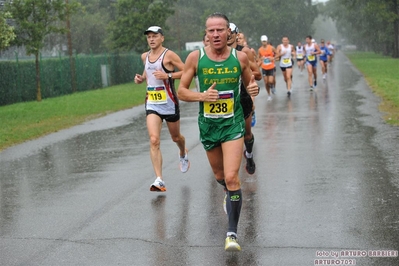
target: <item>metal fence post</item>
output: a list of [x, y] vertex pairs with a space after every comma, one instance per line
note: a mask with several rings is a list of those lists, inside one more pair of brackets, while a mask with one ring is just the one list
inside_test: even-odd
[[[70, 56], [71, 63], [73, 60], [73, 66], [71, 64], [71, 77], [72, 84], [71, 84], [73, 93], [74, 92], [79, 91], [80, 85], [79, 80], [79, 76], [81, 75], [76, 75], [76, 73], [78, 73], [80, 72], [75, 70], [79, 67], [78, 55], [76, 51], [75, 50], [75, 61], [72, 56], [71, 58]], [[74, 78], [72, 78], [72, 72], [75, 71], [75, 74]], [[72, 67], [74, 68], [73, 70]]]
[[107, 58], [107, 53], [104, 54], [105, 62], [105, 63], [101, 65], [101, 69], [102, 85], [103, 87], [107, 87], [110, 86], [110, 79], [109, 75], [110, 71]]
[[94, 80], [95, 76], [95, 71], [94, 62], [94, 58], [93, 53], [91, 48], [90, 51], [90, 73], [91, 71], [90, 76], [90, 87], [87, 89], [94, 89], [95, 85], [94, 86], [95, 82]]
[[16, 76], [17, 74], [16, 82], [16, 86], [18, 98], [19, 103], [20, 102], [22, 101], [21, 97], [21, 93], [20, 84], [21, 84], [20, 77], [20, 72], [19, 63], [18, 52], [16, 51], [14, 51], [16, 59], [16, 69], [17, 67]]
[[46, 92], [46, 88], [45, 88], [42, 76], [43, 76], [42, 71], [43, 73], [42, 62], [42, 54], [43, 53], [39, 52], [39, 87], [41, 96], [41, 100], [47, 96]]
[[58, 95], [64, 95], [63, 89], [64, 89], [63, 73], [62, 68], [63, 70], [62, 64], [61, 51], [59, 51], [59, 69], [58, 69], [60, 80], [60, 87], [59, 85], [60, 90]]

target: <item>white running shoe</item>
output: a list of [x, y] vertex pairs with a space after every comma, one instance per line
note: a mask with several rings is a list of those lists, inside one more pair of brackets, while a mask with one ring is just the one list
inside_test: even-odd
[[150, 191], [161, 192], [165, 192], [166, 190], [165, 184], [163, 180], [161, 178], [157, 177], [157, 178], [151, 186], [150, 189]]
[[271, 101], [272, 99], [272, 97], [270, 96], [268, 96], [267, 101]]
[[188, 159], [188, 151], [186, 148], [186, 152], [184, 157], [180, 157], [180, 154], [179, 157], [179, 161], [180, 159], [179, 166], [179, 167], [182, 173], [186, 173], [188, 170], [190, 166], [190, 161]]

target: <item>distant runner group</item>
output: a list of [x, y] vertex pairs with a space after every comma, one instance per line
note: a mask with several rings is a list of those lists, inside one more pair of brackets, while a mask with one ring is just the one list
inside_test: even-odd
[[[283, 36], [281, 44], [274, 48], [265, 34], [260, 37], [262, 45], [257, 51], [248, 46], [245, 36], [223, 13], [213, 13], [206, 19], [205, 32], [203, 39], [204, 47], [190, 53], [184, 64], [177, 54], [163, 46], [164, 32], [160, 26], [152, 26], [144, 31], [150, 50], [142, 54], [141, 58], [144, 64], [144, 73], [135, 75], [134, 82], [138, 84], [146, 81], [147, 87], [145, 106], [147, 129], [150, 141], [150, 157], [156, 177], [150, 187], [150, 191], [165, 192], [166, 188], [162, 172], [162, 154], [160, 150], [160, 137], [163, 121], [165, 120], [172, 140], [177, 144], [180, 171], [185, 173], [189, 170], [190, 164], [185, 138], [180, 132], [180, 111], [179, 100], [190, 102], [199, 102], [198, 124], [201, 142], [205, 150], [216, 181], [223, 187], [224, 193], [223, 207], [228, 217], [228, 227], [225, 242], [225, 251], [240, 251], [241, 248], [237, 241], [237, 228], [243, 201], [242, 196], [240, 179], [238, 175], [242, 156], [246, 161], [245, 169], [250, 174], [254, 174], [256, 169], [254, 158], [253, 149], [255, 139], [251, 129], [256, 123], [254, 99], [259, 93], [260, 89], [256, 81], [264, 80], [269, 102], [276, 91], [276, 62], [278, 62], [286, 84], [288, 98], [293, 93], [292, 82], [292, 73], [295, 58], [299, 70], [307, 69], [310, 90], [314, 90], [317, 85], [317, 56], [319, 56], [324, 80], [327, 76], [327, 64], [333, 60], [334, 50], [332, 45], [321, 40], [320, 46], [308, 35], [304, 46], [300, 43], [295, 47], [289, 43], [288, 36]], [[174, 79], [181, 79], [177, 92], [174, 85]], [[189, 89], [193, 78], [197, 86], [196, 90]]]

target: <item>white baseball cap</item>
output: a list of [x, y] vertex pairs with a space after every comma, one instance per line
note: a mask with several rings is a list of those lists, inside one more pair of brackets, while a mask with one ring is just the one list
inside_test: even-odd
[[239, 29], [238, 28], [234, 23], [230, 23], [229, 26], [231, 30], [232, 33], [239, 33]]
[[262, 35], [260, 39], [263, 43], [263, 41], [268, 41], [268, 37], [266, 35]]
[[163, 32], [162, 28], [158, 26], [152, 26], [148, 28], [144, 33], [144, 35], [146, 35], [150, 32], [157, 33], [155, 34], [161, 33], [159, 34], [164, 35]]

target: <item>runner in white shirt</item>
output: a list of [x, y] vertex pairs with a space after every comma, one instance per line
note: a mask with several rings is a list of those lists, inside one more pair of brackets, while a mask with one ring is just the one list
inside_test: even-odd
[[[146, 81], [147, 87], [145, 107], [146, 111], [146, 121], [150, 142], [150, 155], [152, 164], [156, 177], [155, 181], [150, 187], [150, 191], [161, 192], [165, 192], [166, 189], [162, 174], [162, 155], [160, 149], [160, 136], [163, 120], [166, 121], [171, 138], [177, 145], [179, 149], [180, 169], [183, 173], [187, 172], [190, 165], [185, 144], [185, 138], [180, 132], [180, 118], [179, 103], [174, 86], [174, 79], [180, 79], [184, 66], [184, 64], [176, 53], [163, 47], [164, 35], [162, 28], [155, 26], [151, 26], [145, 32], [150, 50], [142, 54], [141, 58], [144, 64], [144, 71], [142, 75], [136, 74], [134, 81], [137, 85]], [[177, 73], [174, 69], [178, 69]]]
[[328, 62], [331, 63], [333, 59], [335, 52], [335, 48], [333, 44], [328, 41], [327, 43], [327, 47], [330, 52], [330, 55], [328, 57]]
[[313, 38], [310, 35], [306, 37], [305, 51], [306, 59], [306, 65], [308, 72], [308, 79], [310, 87], [310, 91], [312, 91], [316, 88], [317, 84], [317, 59], [316, 55], [321, 54], [321, 52], [319, 47]]
[[280, 69], [282, 70], [287, 89], [287, 95], [290, 96], [292, 92], [292, 73], [293, 61], [292, 57], [294, 56], [295, 58], [295, 53], [296, 53], [294, 48], [293, 45], [289, 44], [289, 39], [285, 35], [282, 39], [282, 44], [278, 45], [276, 51], [276, 58], [280, 58]]
[[302, 75], [303, 68], [304, 70], [304, 65], [305, 61], [304, 54], [305, 53], [303, 45], [302, 46], [301, 42], [298, 42], [298, 45], [296, 47], [296, 59], [298, 67], [298, 69], [300, 69]]

